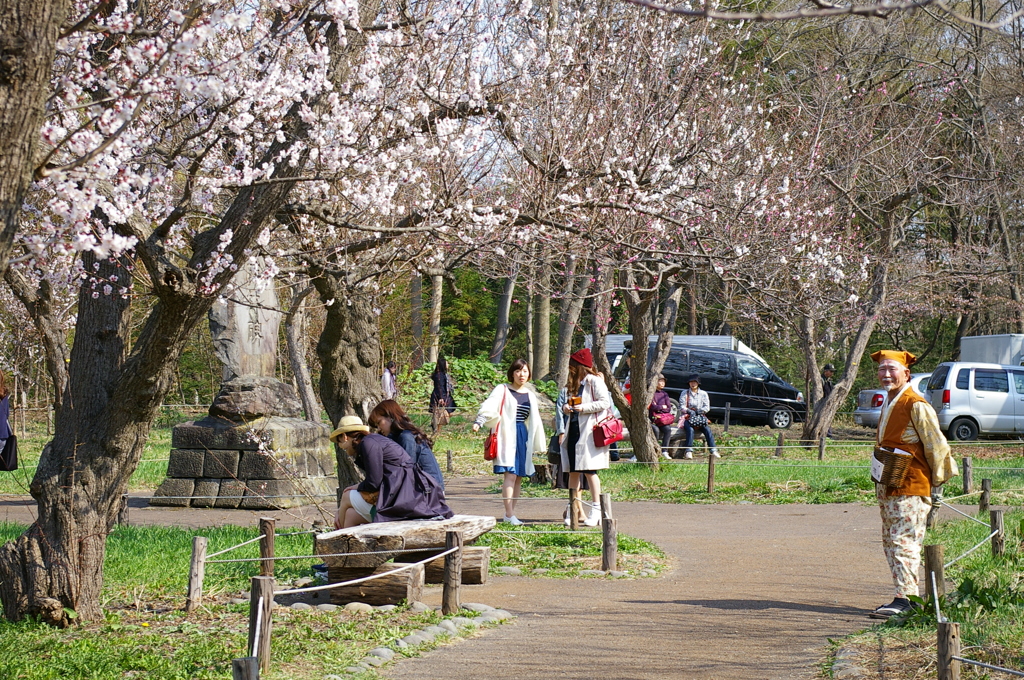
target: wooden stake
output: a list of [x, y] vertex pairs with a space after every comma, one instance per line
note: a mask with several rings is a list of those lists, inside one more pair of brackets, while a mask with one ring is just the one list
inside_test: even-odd
[[258, 680], [259, 676], [259, 666], [258, 659], [253, 656], [248, 657], [233, 659], [232, 664], [232, 680]]
[[826, 437], [822, 436], [819, 440], [818, 451], [818, 461], [824, 460], [824, 456], [826, 447]]
[[612, 518], [607, 518], [602, 521], [602, 563], [601, 570], [606, 571], [616, 570], [617, 565], [617, 539], [616, 520]]
[[983, 514], [989, 511], [990, 507], [992, 479], [982, 479], [981, 485], [982, 489], [979, 500], [979, 513]]
[[731, 408], [731, 402], [727, 402], [725, 408], [723, 432], [728, 434], [730, 422]]
[[784, 434], [781, 432], [779, 432], [777, 440], [777, 444], [774, 456], [780, 459], [783, 455]]
[[1003, 510], [990, 510], [990, 531], [996, 533], [991, 538], [992, 553], [994, 557], [999, 557], [1004, 555], [1005, 545], [1005, 534], [1004, 527]]
[[605, 492], [600, 495], [600, 506], [602, 518], [604, 520], [613, 518], [611, 503], [611, 498], [610, 493]]
[[127, 494], [122, 494], [120, 505], [116, 522], [119, 525], [129, 525], [129, 517], [128, 498]]
[[961, 652], [960, 647], [960, 636], [959, 623], [946, 622], [938, 624], [937, 639], [937, 662], [938, 680], [960, 680], [960, 662], [952, 657], [959, 657]]
[[459, 531], [446, 531], [446, 551], [456, 547], [456, 551], [445, 556], [444, 561], [443, 591], [442, 602], [442, 614], [447, 615], [456, 613], [461, 609], [460, 592], [462, 577], [462, 563], [463, 533]]
[[447, 473], [453, 473], [453, 453], [451, 449], [446, 450], [447, 466]]
[[932, 587], [932, 580], [931, 576], [933, 571], [935, 576], [935, 586], [940, 597], [945, 595], [944, 563], [943, 558], [943, 545], [924, 545], [925, 567], [926, 599], [931, 599], [935, 597]]
[[933, 529], [936, 527], [939, 508], [939, 504], [933, 504], [927, 516], [926, 521], [926, 529]]
[[249, 620], [248, 649], [251, 655], [258, 658], [260, 671], [265, 672], [269, 670], [270, 660], [271, 620], [271, 613], [274, 603], [274, 581], [272, 577], [259, 576], [251, 578], [250, 613]]
[[275, 554], [275, 531], [276, 519], [269, 517], [261, 517], [259, 520], [259, 531], [261, 535], [260, 546], [260, 576], [273, 576], [275, 567], [273, 558]]
[[579, 528], [579, 515], [578, 511], [579, 505], [579, 490], [575, 489], [569, 489], [569, 509], [570, 529], [576, 532]]
[[708, 469], [707, 492], [709, 494], [714, 492], [715, 463], [715, 457], [709, 453], [708, 458]]
[[189, 571], [189, 577], [188, 590], [185, 608], [186, 612], [190, 612], [201, 606], [202, 602], [204, 573], [208, 538], [201, 536], [193, 537], [192, 554]]
[[973, 488], [973, 470], [971, 457], [964, 457], [962, 461], [962, 471], [963, 493], [965, 495], [971, 493]]

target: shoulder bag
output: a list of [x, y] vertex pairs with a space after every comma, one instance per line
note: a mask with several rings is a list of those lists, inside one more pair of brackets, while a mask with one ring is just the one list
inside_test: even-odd
[[497, 460], [498, 452], [497, 434], [500, 426], [500, 420], [503, 415], [503, 408], [508, 389], [504, 388], [501, 404], [499, 408], [499, 422], [489, 434], [485, 440], [484, 445], [484, 460], [489, 461]]
[[4, 445], [2, 452], [0, 452], [0, 471], [14, 471], [18, 469], [17, 448], [17, 438], [12, 430]]
[[[624, 438], [624, 429], [622, 420], [615, 417], [610, 407], [607, 415], [596, 423], [593, 429], [595, 447], [605, 447]], [[592, 396], [596, 398], [593, 388], [593, 384], [591, 383]]]

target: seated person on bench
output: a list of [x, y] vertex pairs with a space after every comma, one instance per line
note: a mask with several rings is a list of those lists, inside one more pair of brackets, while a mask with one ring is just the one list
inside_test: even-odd
[[454, 515], [445, 503], [443, 491], [436, 481], [414, 463], [402, 447], [382, 434], [369, 434], [369, 429], [358, 416], [344, 416], [330, 438], [346, 453], [354, 458], [354, 462], [366, 475], [359, 485], [349, 487], [344, 490], [335, 520], [335, 528], [346, 528], [371, 522], [419, 519], [447, 519]]

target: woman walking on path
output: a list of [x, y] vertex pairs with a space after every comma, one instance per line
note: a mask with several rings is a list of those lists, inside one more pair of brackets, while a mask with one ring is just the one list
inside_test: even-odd
[[669, 395], [665, 392], [666, 380], [664, 374], [659, 374], [656, 389], [649, 407], [649, 415], [656, 437], [661, 444], [661, 452], [663, 457], [667, 459], [671, 457], [668, 450], [673, 426], [675, 420]]
[[[571, 355], [567, 385], [568, 402], [563, 407], [563, 411], [569, 418], [567, 432], [561, 443], [562, 469], [569, 471], [569, 488], [579, 491], [581, 484], [581, 475], [585, 476], [590, 489], [593, 502], [590, 513], [584, 522], [587, 526], [596, 526], [601, 520], [599, 500], [600, 496], [600, 481], [596, 471], [609, 468], [609, 446], [597, 447], [594, 440], [594, 426], [610, 411], [611, 399], [602, 377], [593, 367], [593, 358], [590, 349], [584, 348]], [[569, 524], [570, 520], [568, 516], [565, 521]]]
[[355, 463], [366, 475], [360, 484], [346, 488], [342, 495], [335, 521], [335, 528], [346, 528], [372, 522], [395, 521], [411, 519], [436, 519], [449, 518], [454, 515], [443, 500], [443, 492], [433, 479], [414, 463], [407, 453], [397, 444], [383, 435], [369, 433], [369, 429], [358, 416], [343, 416], [330, 437], [346, 453], [354, 458]]
[[708, 393], [698, 388], [700, 384], [699, 375], [693, 374], [688, 378], [689, 388], [684, 394], [680, 401], [680, 406], [683, 412], [683, 426], [686, 437], [684, 451], [684, 459], [693, 459], [692, 448], [695, 428], [701, 430], [710, 448], [710, 457], [719, 458], [709, 421], [706, 414], [710, 411], [710, 401]]
[[504, 507], [504, 521], [516, 526], [524, 524], [515, 516], [515, 509], [521, 489], [522, 478], [532, 476], [534, 472], [533, 454], [547, 451], [547, 443], [537, 400], [528, 386], [531, 375], [530, 368], [524, 359], [516, 359], [507, 370], [508, 383], [496, 386], [481, 405], [472, 428], [478, 432], [482, 426], [497, 431], [497, 457], [494, 461], [493, 473], [503, 475], [502, 492]]
[[434, 437], [438, 435], [441, 428], [449, 422], [452, 413], [455, 409], [456, 405], [453, 394], [455, 384], [448, 372], [448, 363], [442, 354], [438, 359], [431, 375], [433, 387], [430, 397], [431, 424]]
[[397, 402], [389, 399], [381, 402], [370, 412], [368, 419], [369, 426], [400, 445], [419, 467], [426, 472], [444, 489], [444, 478], [432, 449], [432, 440], [409, 420], [408, 416]]
[[6, 443], [12, 432], [9, 423], [10, 394], [6, 382], [6, 377], [3, 371], [0, 371], [0, 451], [2, 451]]

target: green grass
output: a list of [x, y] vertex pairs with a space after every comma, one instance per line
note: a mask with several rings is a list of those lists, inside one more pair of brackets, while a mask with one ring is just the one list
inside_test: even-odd
[[[542, 531], [561, 530], [562, 526], [531, 526], [508, 529], [502, 524], [500, 532], [489, 532], [478, 539], [476, 545], [491, 547], [490, 567], [510, 566], [520, 568], [525, 576], [535, 569], [546, 569], [545, 577], [569, 578], [580, 576], [579, 571], [600, 569], [602, 540], [600, 530], [555, 534], [537, 533]], [[623, 534], [618, 535], [618, 570], [627, 571], [634, 576], [643, 571], [660, 573], [666, 565], [666, 555], [653, 543]]]
[[[104, 621], [58, 630], [32, 621], [12, 624], [0, 619], [0, 677], [33, 680], [101, 680], [117, 678], [145, 678], [149, 680], [219, 679], [230, 677], [230, 659], [245, 656], [248, 604], [229, 605], [229, 598], [248, 590], [251, 577], [257, 575], [257, 562], [207, 565], [203, 607], [187, 617], [182, 611], [193, 535], [207, 535], [211, 553], [255, 536], [254, 530], [240, 527], [194, 530], [171, 527], [119, 527], [110, 535], [105, 566]], [[271, 679], [319, 680], [327, 673], [339, 673], [362, 658], [372, 648], [393, 643], [395, 639], [442, 618], [437, 612], [415, 613], [401, 607], [391, 612], [376, 611], [365, 613], [301, 611], [278, 607], [274, 611], [271, 673], [261, 676]], [[274, 550], [278, 556], [310, 554], [311, 536], [277, 537]], [[289, 582], [308, 573], [316, 559], [276, 562], [278, 582]], [[17, 537], [25, 527], [0, 523], [0, 542]], [[225, 558], [258, 556], [258, 544], [252, 544], [221, 556]], [[409, 656], [434, 644], [398, 651]], [[372, 671], [358, 677], [377, 677]]]

